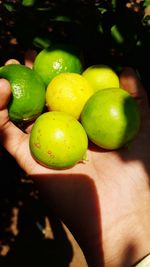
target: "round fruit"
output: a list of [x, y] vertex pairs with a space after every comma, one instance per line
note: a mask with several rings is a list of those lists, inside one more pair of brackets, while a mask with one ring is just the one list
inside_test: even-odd
[[9, 64], [11, 65], [6, 65], [0, 68], [0, 77], [3, 78], [7, 79], [10, 83], [12, 92], [12, 96], [8, 107], [9, 116], [12, 121], [18, 123], [25, 121], [29, 121], [35, 119], [43, 110], [45, 103], [45, 86], [43, 82], [37, 73], [36, 73], [31, 69], [23, 65], [19, 64]]
[[57, 75], [61, 73], [68, 72], [82, 73], [83, 69], [83, 63], [82, 65], [81, 55], [77, 49], [73, 47], [68, 45], [59, 44], [57, 45], [53, 45], [48, 48], [44, 49], [41, 51], [39, 53], [36, 57], [33, 65], [33, 69], [41, 76], [46, 85], [47, 86], [52, 79]]
[[114, 88], [119, 88], [119, 79], [117, 75], [113, 69], [106, 65], [101, 65], [101, 64], [99, 65], [94, 65], [87, 68], [82, 74], [87, 80], [91, 85], [93, 88], [93, 89], [95, 92], [101, 89]]
[[95, 93], [87, 102], [81, 114], [81, 122], [90, 140], [97, 145], [103, 148], [108, 149], [117, 149], [123, 146], [134, 138], [137, 134], [139, 130], [140, 124], [140, 114], [137, 103], [131, 95], [126, 91], [122, 89], [115, 88], [109, 89], [101, 90]]
[[44, 113], [37, 118], [32, 128], [30, 137], [30, 141], [29, 143], [31, 152], [33, 156], [40, 164], [50, 168], [60, 169], [63, 168], [68, 168], [85, 159], [87, 149], [88, 145], [88, 139], [85, 131], [80, 122], [73, 117], [65, 113], [61, 112], [52, 111]]
[[93, 89], [92, 88], [87, 81], [82, 75], [75, 73], [62, 73], [55, 77], [49, 84], [46, 91], [46, 102], [48, 109], [48, 110], [55, 111], [62, 111], [68, 113], [73, 116], [77, 119], [79, 119], [80, 115], [81, 112], [86, 102], [93, 93]]

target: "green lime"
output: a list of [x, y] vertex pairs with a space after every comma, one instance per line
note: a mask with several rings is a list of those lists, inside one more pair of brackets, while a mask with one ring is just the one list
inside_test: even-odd
[[82, 73], [83, 69], [83, 65], [81, 57], [81, 52], [77, 49], [69, 45], [59, 44], [57, 45], [52, 45], [48, 48], [46, 48], [39, 52], [39, 54], [37, 55], [33, 64], [33, 68], [42, 78], [46, 85], [47, 86], [52, 79], [56, 76], [61, 73], [67, 72]]
[[23, 121], [29, 121], [35, 119], [43, 110], [45, 103], [45, 86], [42, 80], [38, 74], [33, 70], [23, 65], [19, 64], [9, 64], [11, 65], [6, 65], [1, 67], [0, 70], [0, 77], [3, 78], [7, 79], [10, 83], [12, 92], [12, 96], [8, 107], [9, 115], [10, 119], [14, 122], [19, 123]]
[[90, 97], [86, 103], [81, 114], [81, 122], [90, 140], [97, 145], [103, 148], [108, 149], [117, 149], [123, 146], [135, 138], [139, 130], [140, 124], [140, 114], [138, 106], [134, 98], [126, 91], [122, 89], [118, 88], [108, 88], [110, 89], [100, 90]]
[[46, 90], [46, 104], [49, 110], [58, 111], [62, 111], [67, 113], [73, 116], [77, 119], [79, 119], [82, 110], [86, 102], [93, 93], [93, 89], [92, 88], [88, 82], [81, 74], [75, 73], [62, 73], [58, 75], [49, 83], [49, 84]]
[[87, 135], [85, 131], [80, 122], [73, 117], [68, 114], [63, 112], [52, 111], [50, 112], [46, 112], [39, 116], [34, 123], [32, 128], [29, 142], [31, 153], [37, 162], [41, 163], [40, 164], [50, 168], [54, 168], [58, 169], [71, 167], [80, 161], [83, 161], [85, 158], [88, 145], [88, 140]]
[[113, 69], [106, 65], [100, 64], [96, 65], [93, 65], [84, 70], [84, 71], [82, 74], [87, 80], [91, 85], [93, 88], [93, 89], [95, 92], [101, 89], [113, 88], [117, 88], [120, 86], [119, 83], [119, 78], [115, 71]]

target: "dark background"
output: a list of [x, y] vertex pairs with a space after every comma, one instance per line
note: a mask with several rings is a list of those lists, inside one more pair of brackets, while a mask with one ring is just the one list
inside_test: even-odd
[[28, 48], [32, 48], [38, 51], [54, 42], [65, 43], [69, 43], [79, 47], [84, 53], [85, 67], [97, 63], [104, 63], [114, 67], [118, 71], [120, 67], [129, 65], [139, 70], [143, 81], [146, 85], [148, 84], [150, 53], [149, 54], [150, 40], [150, 1], [138, 0], [119, 1], [119, 0], [106, 1], [94, 0], [53, 0], [49, 1], [37, 0], [4, 0], [0, 2], [0, 64], [2, 65], [8, 59], [14, 57], [23, 61], [23, 54]]
[[[24, 53], [30, 48], [35, 49], [37, 52], [54, 42], [63, 43], [69, 43], [79, 47], [83, 53], [85, 68], [93, 64], [107, 64], [112, 67], [119, 73], [123, 66], [131, 66], [138, 70], [149, 97], [150, 53], [150, 1], [139, 0], [135, 1], [130, 0], [126, 1], [115, 0], [111, 1], [89, 0], [54, 0], [50, 1], [36, 0], [5, 0], [0, 2], [0, 63], [1, 67], [9, 58], [17, 58], [22, 64], [24, 61]], [[72, 248], [62, 227], [61, 222], [52, 214], [47, 214], [44, 205], [40, 200], [40, 196], [31, 180], [26, 179], [25, 175], [19, 168], [16, 163], [1, 146], [0, 148], [0, 256], [0, 266], [5, 267], [13, 265], [17, 267], [24, 266], [46, 266], [46, 264], [51, 258], [51, 266], [55, 267], [68, 267], [73, 256]], [[45, 238], [45, 217], [49, 217], [49, 222], [52, 227], [55, 239]]]

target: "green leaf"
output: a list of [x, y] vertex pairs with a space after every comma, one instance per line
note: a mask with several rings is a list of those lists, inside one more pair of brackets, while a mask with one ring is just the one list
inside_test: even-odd
[[101, 14], [103, 14], [107, 12], [107, 9], [103, 7], [98, 7], [98, 11], [99, 10]]
[[33, 43], [34, 46], [42, 49], [49, 47], [51, 45], [51, 41], [47, 38], [41, 37], [39, 37], [38, 36], [34, 38], [32, 43]]
[[112, 6], [115, 11], [116, 7], [117, 3], [116, 4], [117, 1], [116, 0], [112, 0]]
[[37, 0], [22, 0], [22, 5], [28, 7], [30, 7], [34, 5], [36, 1]]
[[67, 16], [57, 16], [52, 19], [50, 20], [61, 22], [71, 22], [71, 19]]
[[144, 17], [142, 21], [143, 26], [148, 26], [149, 28], [150, 24], [150, 15], [148, 15]]
[[8, 3], [4, 3], [5, 8], [10, 12], [14, 11], [15, 10], [13, 4]]
[[143, 6], [146, 7], [150, 5], [150, 0], [144, 0]]
[[119, 30], [117, 25], [113, 25], [111, 28], [111, 34], [112, 38], [117, 42], [115, 43], [122, 44], [124, 43], [124, 38], [120, 31]]

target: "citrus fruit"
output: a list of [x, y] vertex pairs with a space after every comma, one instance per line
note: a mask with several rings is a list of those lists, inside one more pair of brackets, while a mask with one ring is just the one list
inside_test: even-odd
[[86, 151], [88, 146], [88, 140], [87, 135], [85, 131], [80, 122], [73, 117], [68, 114], [62, 112], [52, 111], [50, 112], [46, 112], [40, 115], [36, 120], [32, 128], [29, 142], [31, 153], [37, 162], [41, 163], [40, 164], [50, 168], [54, 168], [58, 169], [70, 167], [74, 165], [78, 162], [84, 160], [86, 155]]
[[55, 111], [61, 111], [66, 112], [73, 116], [77, 119], [79, 119], [80, 115], [81, 112], [85, 104], [89, 97], [93, 94], [93, 90], [89, 83], [87, 81], [82, 75], [75, 73], [63, 73], [58, 75], [49, 83], [49, 84], [46, 90], [46, 104], [48, 108], [48, 110]]
[[106, 65], [98, 64], [100, 65], [93, 65], [84, 70], [84, 71], [82, 74], [87, 80], [91, 85], [93, 88], [93, 89], [95, 92], [101, 89], [112, 88], [118, 88], [119, 86], [119, 80], [118, 76], [114, 70], [108, 66]]
[[42, 78], [46, 85], [48, 85], [51, 80], [57, 75], [61, 73], [68, 72], [82, 73], [83, 69], [83, 66], [80, 52], [75, 48], [71, 46], [65, 44], [57, 44], [59, 45], [54, 44], [56, 45], [51, 45], [51, 46], [40, 51], [36, 57], [34, 62], [33, 64], [33, 68]]
[[139, 131], [140, 123], [140, 114], [138, 106], [134, 98], [126, 91], [122, 89], [118, 88], [108, 88], [110, 89], [100, 90], [94, 94], [90, 98], [85, 105], [81, 114], [81, 122], [90, 140], [97, 145], [103, 148], [108, 149], [117, 149], [123, 146], [133, 139]]
[[3, 66], [0, 69], [0, 77], [7, 79], [10, 83], [12, 92], [12, 96], [8, 106], [8, 110], [10, 119], [14, 122], [19, 123], [23, 121], [29, 121], [36, 118], [42, 111], [45, 104], [45, 86], [43, 82], [36, 72], [31, 69], [23, 65], [19, 64], [11, 64]]

